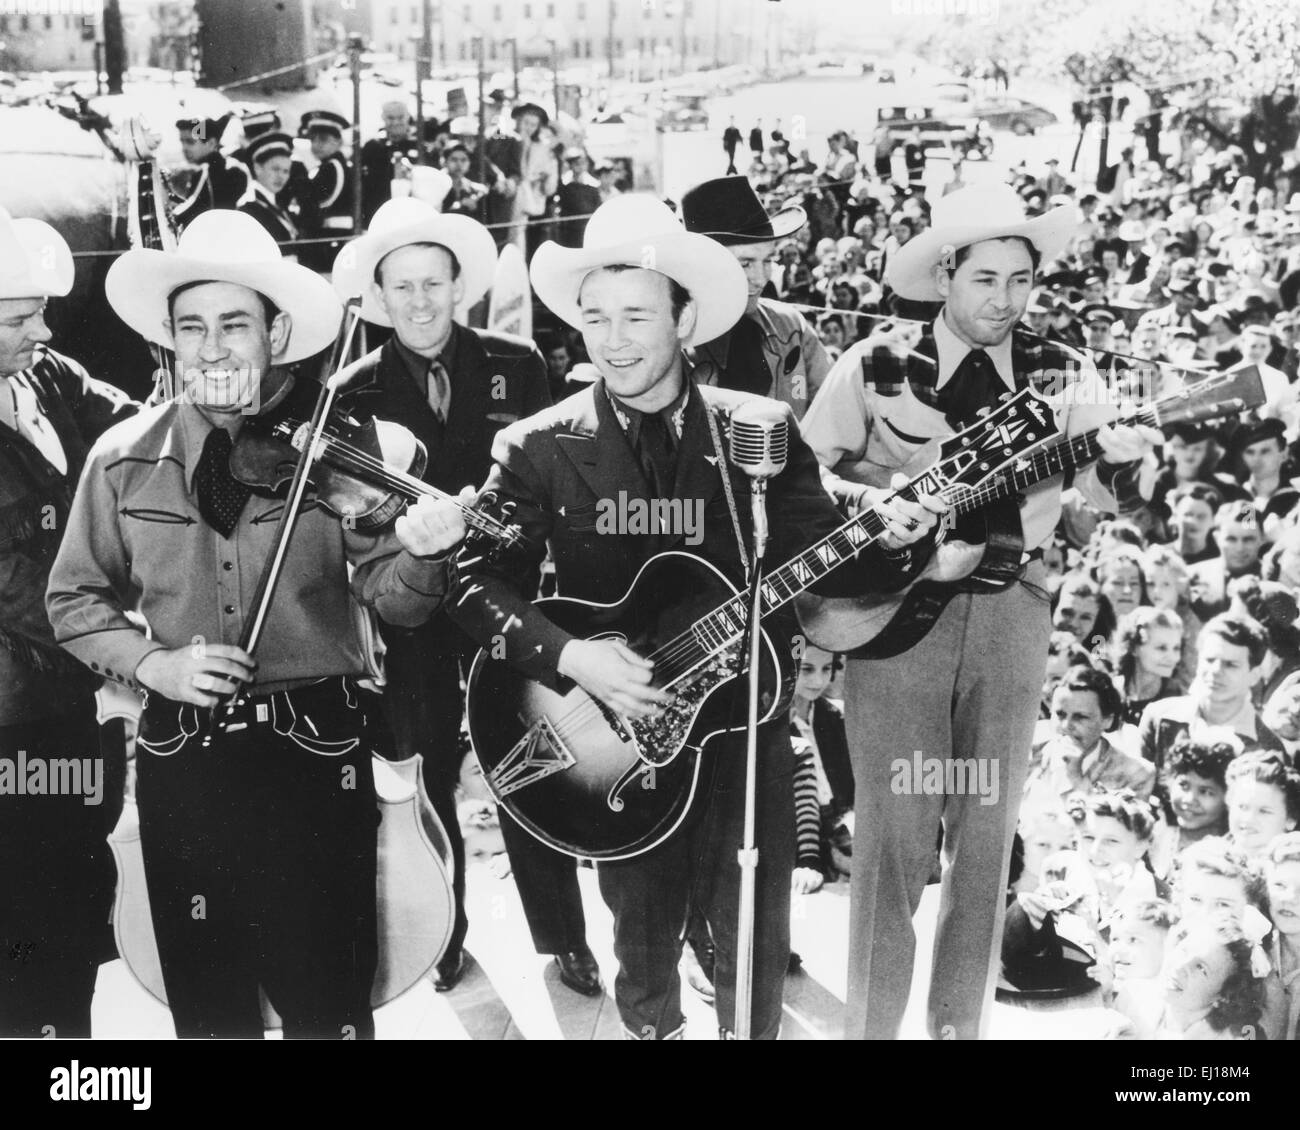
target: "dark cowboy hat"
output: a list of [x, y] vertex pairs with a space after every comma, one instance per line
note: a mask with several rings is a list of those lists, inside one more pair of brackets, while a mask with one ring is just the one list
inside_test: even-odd
[[545, 109], [533, 102], [525, 102], [513, 107], [511, 111], [511, 118], [516, 121], [526, 112], [531, 112], [537, 115], [541, 126], [545, 126], [549, 124], [549, 115]]
[[1285, 422], [1276, 418], [1267, 418], [1261, 420], [1243, 423], [1234, 434], [1232, 447], [1236, 453], [1240, 453], [1253, 444], [1268, 439], [1276, 439], [1286, 448]]
[[684, 225], [687, 231], [708, 236], [725, 246], [779, 240], [792, 234], [806, 224], [807, 216], [803, 208], [796, 205], [788, 205], [772, 216], [768, 215], [759, 197], [745, 176], [735, 175], [706, 181], [688, 190], [681, 199], [681, 211]]

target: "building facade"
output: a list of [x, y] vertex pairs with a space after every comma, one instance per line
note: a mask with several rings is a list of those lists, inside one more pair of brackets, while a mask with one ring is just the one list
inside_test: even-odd
[[[475, 63], [474, 39], [483, 37], [486, 63], [495, 68], [507, 68], [512, 60], [512, 40], [516, 42], [520, 65], [549, 65], [554, 40], [562, 66], [589, 66], [607, 75], [611, 61], [618, 77], [673, 75], [708, 67], [762, 61], [764, 41], [777, 5], [758, 0], [435, 0], [431, 3], [433, 56], [436, 68], [461, 69]], [[423, 27], [422, 0], [369, 0], [372, 47], [405, 59], [414, 59]]]

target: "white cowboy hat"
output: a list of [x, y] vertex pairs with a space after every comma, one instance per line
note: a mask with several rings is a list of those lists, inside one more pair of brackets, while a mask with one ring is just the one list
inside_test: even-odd
[[174, 350], [173, 337], [167, 328], [169, 295], [184, 284], [211, 281], [239, 284], [260, 293], [291, 317], [292, 326], [288, 348], [276, 363], [285, 364], [308, 358], [332, 345], [342, 316], [342, 307], [328, 283], [313, 271], [283, 257], [274, 239], [251, 215], [227, 209], [212, 209], [201, 214], [185, 228], [173, 252], [144, 248], [127, 251], [109, 268], [104, 287], [110, 304], [124, 322], [149, 341]]
[[29, 218], [14, 219], [7, 210], [0, 206], [0, 299], [51, 297], [65, 296], [70, 292], [74, 279], [74, 264], [68, 244], [53, 227], [41, 220]]
[[665, 204], [649, 194], [630, 193], [614, 197], [598, 207], [586, 225], [582, 249], [565, 248], [552, 241], [542, 245], [533, 256], [530, 275], [536, 295], [562, 320], [574, 328], [582, 328], [578, 295], [583, 280], [592, 270], [618, 265], [655, 270], [680, 284], [696, 300], [697, 323], [685, 346], [711, 341], [733, 327], [744, 312], [748, 291], [743, 269], [731, 251], [707, 236], [687, 232], [676, 215]]
[[1025, 217], [1022, 198], [1008, 184], [961, 188], [935, 202], [932, 209], [930, 228], [907, 242], [890, 257], [885, 279], [902, 298], [914, 300], [943, 301], [934, 279], [934, 269], [946, 255], [960, 248], [985, 240], [1017, 236], [1026, 238], [1039, 250], [1043, 262], [1051, 261], [1067, 245], [1078, 224], [1077, 217], [1071, 208], [1055, 208], [1034, 219]]
[[332, 278], [335, 292], [344, 300], [362, 296], [361, 314], [369, 322], [383, 326], [392, 326], [391, 320], [375, 299], [372, 285], [376, 267], [385, 256], [398, 248], [415, 243], [435, 243], [448, 249], [459, 263], [464, 292], [460, 305], [471, 306], [491, 288], [496, 266], [497, 252], [493, 238], [484, 226], [467, 216], [442, 213], [424, 200], [401, 196], [385, 202], [375, 213], [367, 232], [351, 241], [340, 250], [334, 264]]

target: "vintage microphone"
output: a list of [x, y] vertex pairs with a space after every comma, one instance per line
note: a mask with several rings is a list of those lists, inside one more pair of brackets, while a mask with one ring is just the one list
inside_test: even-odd
[[734, 1033], [737, 1039], [749, 1040], [751, 1031], [756, 870], [758, 862], [755, 832], [758, 703], [760, 690], [760, 640], [762, 567], [768, 535], [766, 504], [766, 481], [784, 470], [788, 454], [788, 408], [775, 400], [758, 399], [743, 404], [731, 416], [729, 461], [753, 479], [752, 504], [754, 544], [746, 620], [742, 634], [740, 655], [748, 654], [748, 695], [745, 806], [743, 841], [737, 855], [741, 871], [737, 942]]

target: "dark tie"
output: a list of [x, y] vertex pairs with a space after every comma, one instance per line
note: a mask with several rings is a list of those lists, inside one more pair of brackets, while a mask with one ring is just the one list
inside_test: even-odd
[[205, 521], [225, 538], [229, 538], [251, 493], [251, 488], [235, 479], [230, 471], [229, 459], [233, 444], [229, 433], [223, 427], [214, 427], [206, 439], [195, 475], [200, 512]]
[[938, 393], [938, 407], [944, 413], [954, 430], [960, 430], [978, 417], [980, 410], [997, 404], [1000, 394], [1007, 390], [992, 361], [984, 350], [972, 349], [959, 364], [948, 382]]
[[427, 397], [430, 407], [440, 422], [445, 424], [447, 419], [451, 392], [449, 375], [441, 362], [436, 359], [430, 362], [427, 377]]
[[669, 422], [662, 413], [641, 414], [634, 445], [639, 463], [644, 473], [652, 498], [672, 498], [674, 480], [676, 438]]

